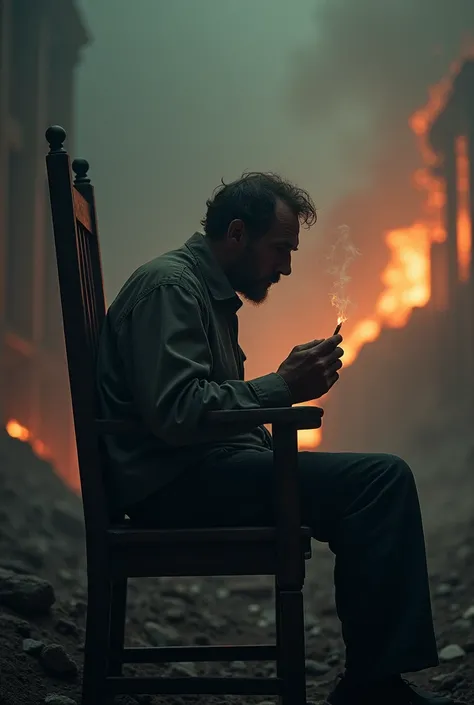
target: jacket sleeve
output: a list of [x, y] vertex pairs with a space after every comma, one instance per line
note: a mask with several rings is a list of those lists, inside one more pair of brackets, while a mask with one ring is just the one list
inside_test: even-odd
[[118, 332], [118, 347], [138, 410], [155, 435], [169, 444], [179, 446], [206, 442], [222, 439], [223, 429], [203, 433], [200, 423], [205, 412], [213, 410], [231, 410], [291, 406], [290, 392], [283, 378], [274, 372], [249, 381], [229, 380], [219, 384], [210, 379], [213, 357], [206, 330], [203, 306], [196, 295], [180, 284], [162, 284], [140, 300], [122, 322]]

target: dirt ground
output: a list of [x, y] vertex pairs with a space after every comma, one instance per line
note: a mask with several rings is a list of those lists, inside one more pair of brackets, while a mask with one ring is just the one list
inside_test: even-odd
[[[80, 500], [64, 486], [47, 463], [35, 458], [28, 446], [1, 434], [0, 441], [0, 703], [4, 705], [71, 705], [80, 701], [80, 680], [86, 604], [82, 518]], [[435, 428], [416, 444], [421, 450], [406, 449], [417, 479], [424, 514], [436, 631], [442, 660], [441, 665], [412, 678], [434, 690], [454, 693], [461, 703], [474, 703], [474, 442], [468, 427], [450, 431], [449, 439]], [[145, 580], [131, 582], [128, 611], [127, 639], [128, 645], [269, 642], [274, 636], [271, 583], [268, 579], [242, 578], [237, 579]], [[324, 545], [315, 544], [305, 587], [307, 643], [308, 700], [317, 704], [323, 699], [343, 665], [343, 646], [334, 607], [332, 579], [333, 556]], [[191, 675], [199, 672], [240, 675], [246, 671], [259, 675], [273, 673], [273, 663], [250, 666], [237, 663], [194, 666], [187, 664], [162, 667], [158, 672]], [[243, 703], [243, 698], [154, 697], [139, 696], [116, 699], [121, 704], [150, 703], [165, 705]], [[272, 697], [248, 699], [246, 703], [273, 703]]]

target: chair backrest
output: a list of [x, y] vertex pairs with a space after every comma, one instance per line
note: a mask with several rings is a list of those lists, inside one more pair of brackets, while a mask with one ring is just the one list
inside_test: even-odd
[[45, 132], [50, 148], [46, 160], [63, 321], [82, 495], [86, 528], [86, 532], [95, 536], [106, 529], [109, 523], [109, 515], [103, 468], [96, 425], [97, 405], [95, 377], [99, 335], [106, 311], [95, 205], [93, 188], [87, 175], [89, 164], [83, 160], [76, 160], [71, 164], [76, 177], [73, 183], [69, 156], [63, 146], [66, 136], [64, 129], [58, 126], [52, 126]]

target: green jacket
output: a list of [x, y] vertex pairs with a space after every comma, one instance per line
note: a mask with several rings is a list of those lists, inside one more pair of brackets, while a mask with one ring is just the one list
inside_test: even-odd
[[205, 435], [200, 427], [203, 413], [212, 410], [291, 406], [289, 389], [280, 374], [272, 373], [244, 382], [244, 354], [238, 343], [238, 310], [242, 304], [219, 265], [203, 234], [195, 233], [182, 247], [158, 257], [137, 269], [125, 284], [109, 308], [100, 337], [97, 372], [97, 382], [100, 410], [103, 418], [142, 421], [150, 431], [144, 437], [108, 437], [106, 442], [111, 488], [116, 506], [124, 509], [163, 487], [207, 458], [229, 448], [271, 450], [271, 436], [263, 426], [245, 433], [223, 436], [222, 430]]

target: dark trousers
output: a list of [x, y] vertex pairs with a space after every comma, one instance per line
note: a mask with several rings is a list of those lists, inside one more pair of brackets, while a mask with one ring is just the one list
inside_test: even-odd
[[[423, 530], [417, 490], [412, 472], [403, 460], [393, 455], [373, 454], [299, 452], [302, 522], [312, 528], [314, 538], [327, 543], [336, 557], [335, 568], [336, 605], [346, 647], [346, 670], [363, 679], [378, 679], [389, 675], [419, 670], [437, 665], [438, 659], [432, 619]], [[182, 476], [178, 481], [128, 511], [130, 518], [142, 525], [168, 528], [208, 526], [272, 525], [273, 517], [273, 453], [267, 450], [257, 451], [225, 451], [211, 462]]]

